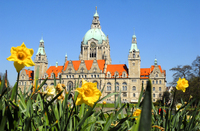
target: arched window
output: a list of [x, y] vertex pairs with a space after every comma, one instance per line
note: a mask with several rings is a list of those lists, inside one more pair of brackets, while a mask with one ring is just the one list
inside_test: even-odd
[[160, 80], [159, 83], [160, 84], [163, 82]]
[[53, 81], [50, 85], [54, 85]]
[[82, 81], [80, 81], [79, 86], [80, 87], [82, 87]]
[[159, 87], [159, 91], [161, 91], [161, 87]]
[[100, 89], [101, 89], [99, 86], [98, 82], [97, 81], [93, 81], [93, 83], [97, 83], [97, 88]]
[[47, 87], [47, 83], [46, 82], [43, 86], [44, 91], [45, 91]]
[[107, 91], [111, 91], [111, 83], [109, 81], [107, 84]]
[[127, 83], [125, 82], [123, 82], [122, 87], [123, 87], [123, 91], [127, 91]]
[[153, 94], [153, 97], [155, 97], [155, 94]]
[[69, 90], [73, 89], [73, 82], [71, 81], [70, 80], [67, 84], [67, 90]]
[[134, 85], [132, 88], [133, 91], [136, 91], [136, 87]]
[[158, 74], [156, 74], [156, 77], [158, 77]]
[[154, 84], [154, 79], [152, 83]]
[[119, 91], [119, 84], [120, 83], [116, 82], [116, 91]]
[[133, 97], [135, 97], [135, 93], [133, 93]]
[[159, 97], [162, 97], [160, 93], [159, 92]]
[[155, 91], [155, 87], [153, 87], [153, 91]]
[[156, 80], [156, 84], [158, 84], [158, 80]]
[[135, 58], [135, 54], [133, 54], [133, 58]]

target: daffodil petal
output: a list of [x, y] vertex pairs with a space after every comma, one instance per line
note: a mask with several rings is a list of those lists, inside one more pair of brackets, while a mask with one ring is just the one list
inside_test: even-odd
[[30, 66], [34, 66], [35, 65], [31, 58], [29, 58], [24, 61], [25, 66], [30, 67]]
[[11, 56], [10, 56], [6, 59], [9, 61], [15, 61], [17, 59], [15, 57]]
[[26, 48], [26, 44], [25, 46], [24, 41], [21, 46], [21, 47]]
[[84, 103], [82, 99], [80, 94], [79, 94], [76, 101], [76, 105], [82, 105], [80, 104]]
[[86, 84], [87, 83], [88, 83], [86, 80], [82, 79], [82, 85]]

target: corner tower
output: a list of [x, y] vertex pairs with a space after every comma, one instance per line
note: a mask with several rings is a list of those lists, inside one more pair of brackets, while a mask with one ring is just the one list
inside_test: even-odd
[[139, 78], [140, 80], [140, 62], [141, 62], [139, 50], [137, 47], [137, 42], [136, 35], [134, 35], [132, 36], [132, 40], [131, 49], [129, 51], [128, 61], [129, 63], [129, 78]]
[[104, 59], [107, 60], [108, 64], [111, 64], [110, 49], [109, 41], [108, 36], [105, 35], [101, 29], [100, 21], [99, 20], [99, 16], [97, 12], [97, 8], [96, 6], [96, 11], [93, 17], [92, 23], [91, 25], [91, 29], [87, 31], [87, 32], [84, 37], [82, 42], [81, 43], [81, 51], [79, 56], [79, 60], [100, 60]]
[[39, 68], [39, 78], [42, 78], [44, 74], [45, 73], [46, 73], [48, 66], [48, 61], [47, 56], [45, 52], [44, 46], [44, 42], [43, 38], [41, 38], [38, 50], [36, 56], [36, 58], [34, 60], [35, 65], [34, 70], [34, 77], [37, 71], [38, 66]]

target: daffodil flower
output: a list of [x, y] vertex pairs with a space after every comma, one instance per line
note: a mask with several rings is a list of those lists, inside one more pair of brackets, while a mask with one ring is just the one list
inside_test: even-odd
[[101, 94], [101, 93], [97, 88], [97, 83], [88, 82], [83, 79], [82, 80], [82, 86], [81, 88], [77, 88], [75, 91], [79, 92], [76, 102], [76, 105], [82, 105], [80, 104], [84, 103], [92, 107], [93, 107], [94, 103], [100, 98]]
[[183, 79], [179, 78], [179, 81], [178, 79], [176, 89], [178, 90], [182, 90], [184, 93], [186, 89], [189, 85], [188, 82], [184, 77]]
[[26, 66], [28, 67], [33, 66], [35, 65], [31, 58], [34, 52], [33, 49], [28, 49], [24, 43], [24, 41], [21, 46], [13, 47], [11, 48], [10, 53], [11, 51], [11, 56], [10, 56], [6, 59], [9, 61], [14, 61], [14, 65], [16, 69], [16, 70], [18, 73]]

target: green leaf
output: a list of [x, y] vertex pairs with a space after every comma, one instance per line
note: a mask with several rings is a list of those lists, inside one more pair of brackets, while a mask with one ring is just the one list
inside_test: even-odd
[[17, 81], [12, 89], [11, 100], [12, 102], [13, 100], [14, 99], [16, 94], [16, 91]]
[[110, 93], [110, 94], [98, 100], [97, 103], [104, 100], [105, 99], [112, 96], [112, 95], [119, 94], [117, 93]]
[[144, 93], [143, 91], [144, 89], [143, 88], [143, 84], [142, 82], [142, 86], [140, 94], [136, 108], [137, 107], [138, 108], [140, 104], [141, 100], [142, 97]]
[[147, 88], [146, 89], [144, 98], [142, 106], [141, 118], [140, 119], [139, 131], [150, 131], [151, 129], [152, 113], [151, 114], [152, 106], [152, 92], [151, 85], [151, 81], [149, 80], [147, 84]]

